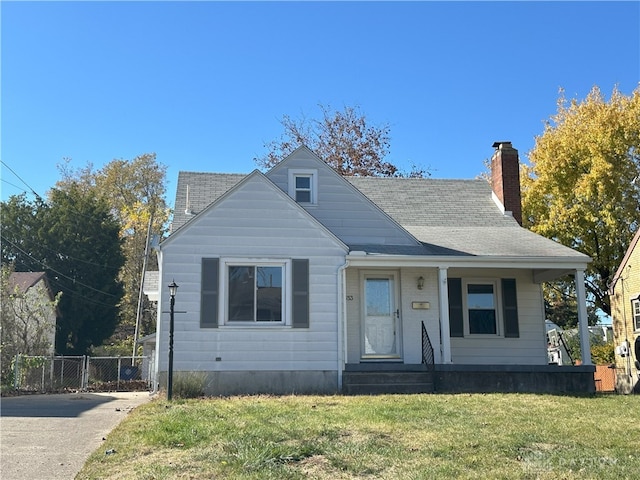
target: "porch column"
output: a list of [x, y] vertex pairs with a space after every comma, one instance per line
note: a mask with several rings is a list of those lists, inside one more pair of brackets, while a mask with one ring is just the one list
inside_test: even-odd
[[442, 362], [444, 364], [452, 364], [451, 351], [450, 335], [449, 314], [448, 289], [447, 274], [447, 267], [439, 267], [438, 278], [439, 290], [440, 330]]
[[586, 295], [584, 270], [576, 270], [575, 277], [575, 282], [577, 299], [579, 331], [583, 365], [592, 365], [590, 353], [590, 334], [588, 328], [588, 317], [586, 307]]

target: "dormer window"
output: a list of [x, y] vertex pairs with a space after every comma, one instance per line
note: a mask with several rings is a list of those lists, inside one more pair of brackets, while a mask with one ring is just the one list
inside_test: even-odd
[[297, 203], [309, 205], [310, 204], [317, 204], [317, 170], [301, 169], [291, 169], [289, 172], [289, 194]]

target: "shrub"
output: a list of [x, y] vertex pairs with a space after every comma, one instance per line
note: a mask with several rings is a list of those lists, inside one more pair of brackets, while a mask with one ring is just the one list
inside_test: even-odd
[[591, 344], [591, 352], [592, 362], [597, 365], [607, 365], [611, 364], [615, 362], [614, 342], [608, 342], [596, 345]]
[[196, 398], [204, 395], [204, 392], [207, 381], [207, 374], [204, 372], [179, 372], [174, 375], [173, 384], [173, 396], [185, 399], [192, 398]]

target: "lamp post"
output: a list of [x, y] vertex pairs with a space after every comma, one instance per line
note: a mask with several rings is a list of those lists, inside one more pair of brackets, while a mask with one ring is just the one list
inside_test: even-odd
[[170, 316], [169, 339], [169, 354], [168, 377], [168, 381], [167, 400], [170, 401], [172, 400], [173, 377], [173, 348], [174, 326], [174, 314], [175, 296], [177, 292], [178, 286], [173, 280], [172, 283], [168, 286], [170, 294]]

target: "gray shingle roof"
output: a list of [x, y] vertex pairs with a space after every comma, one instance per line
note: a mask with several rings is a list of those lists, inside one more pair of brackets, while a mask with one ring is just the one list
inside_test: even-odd
[[[348, 181], [421, 242], [422, 246], [413, 247], [386, 245], [348, 245], [352, 251], [361, 250], [371, 253], [405, 255], [441, 255], [538, 257], [587, 258], [582, 254], [523, 228], [510, 216], [503, 214], [493, 199], [490, 186], [486, 180], [464, 180], [369, 177], [346, 177]], [[194, 216], [184, 212], [188, 207], [193, 214], [197, 214], [245, 178], [246, 174], [224, 174], [189, 172], [179, 172], [177, 192], [172, 230], [174, 231]], [[187, 185], [189, 189], [189, 196], [187, 204]]]
[[[199, 213], [221, 196], [236, 185], [248, 175], [244, 174], [233, 174], [190, 172], [180, 171], [178, 177], [174, 214], [172, 224], [172, 231], [176, 230], [193, 217], [193, 215]], [[189, 209], [191, 214], [185, 212]], [[188, 191], [188, 203], [187, 200], [187, 189]]]
[[345, 178], [400, 224], [404, 226], [465, 226], [500, 226], [511, 225], [516, 222], [512, 218], [504, 216], [492, 199], [491, 188], [486, 180], [455, 180], [407, 178], [353, 177]]
[[[580, 253], [521, 227], [511, 216], [503, 214], [493, 199], [490, 185], [484, 180], [411, 179], [403, 178], [351, 177], [346, 179], [362, 192], [425, 245], [425, 255], [457, 255], [535, 257], [582, 257]], [[403, 254], [396, 249], [393, 253]]]

